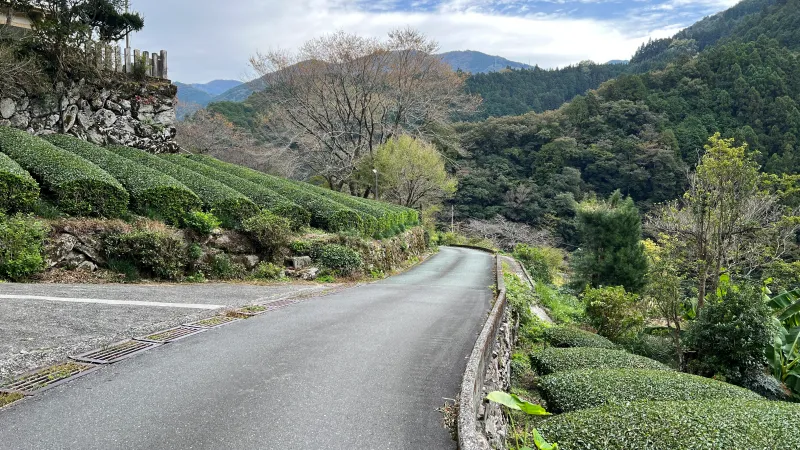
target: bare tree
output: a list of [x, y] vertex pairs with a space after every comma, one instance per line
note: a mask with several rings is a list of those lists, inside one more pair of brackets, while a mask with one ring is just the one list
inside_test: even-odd
[[551, 247], [555, 246], [554, 238], [549, 231], [543, 230], [535, 229], [526, 224], [509, 221], [500, 214], [493, 219], [489, 220], [471, 219], [464, 223], [461, 228], [466, 235], [490, 240], [499, 248], [509, 251], [514, 249], [517, 244], [526, 244], [534, 246], [544, 246]]
[[224, 161], [246, 166], [265, 172], [287, 177], [291, 177], [296, 173], [298, 164], [296, 156], [288, 149], [271, 146], [261, 143], [248, 132], [235, 126], [222, 115], [203, 110], [199, 110], [192, 116], [177, 124], [177, 143], [183, 150], [193, 153], [208, 154]]
[[[273, 51], [251, 57], [251, 63], [256, 72], [263, 77], [268, 87], [260, 93], [255, 103], [262, 105], [274, 129], [292, 130], [289, 134], [296, 137], [293, 143], [313, 172], [326, 180], [332, 189], [339, 190], [349, 183], [359, 161], [366, 156], [373, 156], [377, 146], [402, 133], [429, 141], [435, 140], [439, 124], [448, 123], [454, 113], [466, 113], [476, 110], [479, 98], [465, 94], [463, 87], [465, 76], [456, 73], [436, 55], [437, 45], [415, 30], [405, 29], [391, 32], [385, 41], [340, 32], [309, 41], [296, 53]], [[351, 191], [357, 189], [354, 182]]]

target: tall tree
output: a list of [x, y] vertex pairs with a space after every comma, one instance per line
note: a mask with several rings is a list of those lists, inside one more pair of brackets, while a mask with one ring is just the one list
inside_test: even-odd
[[747, 145], [735, 146], [733, 139], [722, 139], [718, 133], [709, 139], [705, 152], [694, 173], [689, 176], [690, 187], [683, 197], [667, 204], [649, 217], [647, 226], [656, 233], [664, 233], [683, 245], [693, 264], [697, 282], [698, 308], [702, 308], [707, 293], [715, 290], [721, 275], [731, 273], [747, 277], [783, 255], [788, 249], [797, 226], [794, 215], [779, 204], [777, 195], [763, 189], [763, 178], [758, 165], [746, 151]]
[[647, 262], [642, 241], [642, 227], [638, 210], [630, 197], [624, 198], [618, 190], [607, 200], [590, 199], [579, 204], [577, 216], [581, 245], [573, 256], [574, 279], [576, 286], [581, 289], [587, 285], [597, 288], [604, 286], [623, 286], [627, 292], [638, 293], [646, 285]]
[[405, 29], [391, 32], [383, 41], [340, 32], [309, 41], [296, 53], [274, 51], [252, 57], [251, 64], [268, 86], [253, 102], [262, 105], [272, 126], [292, 131], [293, 143], [299, 150], [305, 162], [335, 190], [340, 190], [348, 183], [362, 158], [374, 156], [377, 147], [392, 137], [402, 134], [433, 141], [442, 124], [447, 124], [455, 113], [467, 113], [475, 110], [479, 100], [464, 93], [463, 85], [465, 76], [456, 73], [436, 56], [437, 44], [415, 30]]

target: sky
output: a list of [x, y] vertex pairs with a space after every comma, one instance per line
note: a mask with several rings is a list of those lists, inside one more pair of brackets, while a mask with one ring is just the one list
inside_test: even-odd
[[309, 39], [340, 30], [372, 37], [382, 37], [392, 29], [408, 27], [418, 29], [439, 43], [440, 51], [474, 50], [520, 62], [547, 68], [560, 67], [586, 60], [603, 63], [615, 59], [629, 59], [638, 47], [650, 38], [667, 37], [705, 17], [733, 6], [738, 0], [230, 0], [131, 0], [131, 8], [145, 16], [145, 28], [132, 36], [131, 47], [149, 51], [168, 50], [169, 78], [186, 83], [201, 83], [217, 79], [249, 80], [253, 75], [248, 63], [250, 57], [259, 51], [296, 49]]

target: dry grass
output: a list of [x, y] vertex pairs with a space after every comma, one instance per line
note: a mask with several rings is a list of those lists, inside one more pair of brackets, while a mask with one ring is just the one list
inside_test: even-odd
[[4, 407], [21, 399], [25, 397], [22, 394], [16, 393], [4, 393], [0, 392], [0, 408]]

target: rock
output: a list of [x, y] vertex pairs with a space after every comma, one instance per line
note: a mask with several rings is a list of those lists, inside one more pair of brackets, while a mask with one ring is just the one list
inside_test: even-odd
[[11, 126], [11, 121], [6, 119], [0, 119], [0, 126]]
[[88, 129], [94, 126], [95, 122], [90, 115], [83, 111], [82, 111], [77, 114], [77, 120], [81, 127]]
[[46, 122], [48, 129], [53, 130], [56, 125], [57, 124], [58, 124], [61, 118], [62, 117], [58, 114], [53, 114], [49, 116], [48, 115], [47, 122]]
[[251, 240], [246, 236], [240, 233], [233, 231], [225, 230], [218, 235], [214, 235], [209, 239], [208, 244], [211, 247], [219, 249], [231, 254], [254, 254], [256, 250]]
[[259, 256], [255, 255], [243, 255], [232, 258], [233, 261], [242, 265], [248, 270], [252, 270], [258, 265], [261, 260]]
[[321, 269], [317, 268], [312, 267], [312, 268], [305, 269], [301, 271], [299, 271], [300, 277], [302, 279], [306, 281], [310, 281], [314, 280], [318, 277], [320, 270]]
[[30, 117], [29, 113], [25, 112], [20, 112], [11, 117], [10, 125], [16, 128], [27, 128], [30, 122]]
[[66, 108], [62, 120], [63, 133], [67, 133], [72, 128], [76, 121], [78, 113], [78, 107], [75, 105], [71, 105]]
[[103, 135], [98, 132], [98, 131], [94, 129], [91, 129], [87, 130], [87, 140], [92, 143], [98, 145], [102, 145], [104, 144], [104, 140]]
[[123, 100], [119, 102], [120, 106], [122, 107], [124, 111], [130, 111], [131, 109], [131, 102], [128, 100]]
[[45, 249], [46, 261], [48, 267], [53, 267], [57, 265], [67, 257], [72, 252], [74, 248], [79, 242], [77, 238], [70, 234], [62, 234], [50, 242], [49, 242]]
[[14, 115], [16, 111], [16, 102], [9, 98], [3, 98], [0, 102], [0, 118], [6, 119], [10, 119]]
[[100, 125], [104, 127], [112, 127], [117, 120], [117, 116], [111, 111], [107, 109], [100, 109], [93, 114], [93, 119]]
[[79, 240], [80, 242], [76, 245], [74, 249], [82, 253], [90, 260], [99, 264], [103, 264], [106, 262], [104, 257], [102, 255], [102, 244], [97, 240], [89, 236], [81, 236]]
[[313, 262], [309, 256], [300, 256], [298, 257], [291, 257], [285, 258], [285, 265], [292, 268], [296, 270], [300, 270], [310, 266]]
[[110, 100], [109, 99], [106, 103], [106, 108], [110, 110], [119, 115], [123, 115], [123, 109], [121, 105]]
[[166, 111], [156, 114], [153, 119], [156, 123], [164, 125], [171, 125], [175, 123], [176, 119], [176, 114], [174, 109], [170, 109]]
[[95, 264], [89, 261], [84, 261], [76, 266], [74, 270], [81, 270], [93, 272], [97, 270], [98, 266]]
[[17, 104], [17, 112], [26, 111], [31, 103], [27, 97], [23, 97]]
[[63, 258], [58, 264], [59, 267], [72, 268], [76, 268], [82, 264], [82, 263], [87, 262], [87, 257], [83, 253], [72, 251]]

